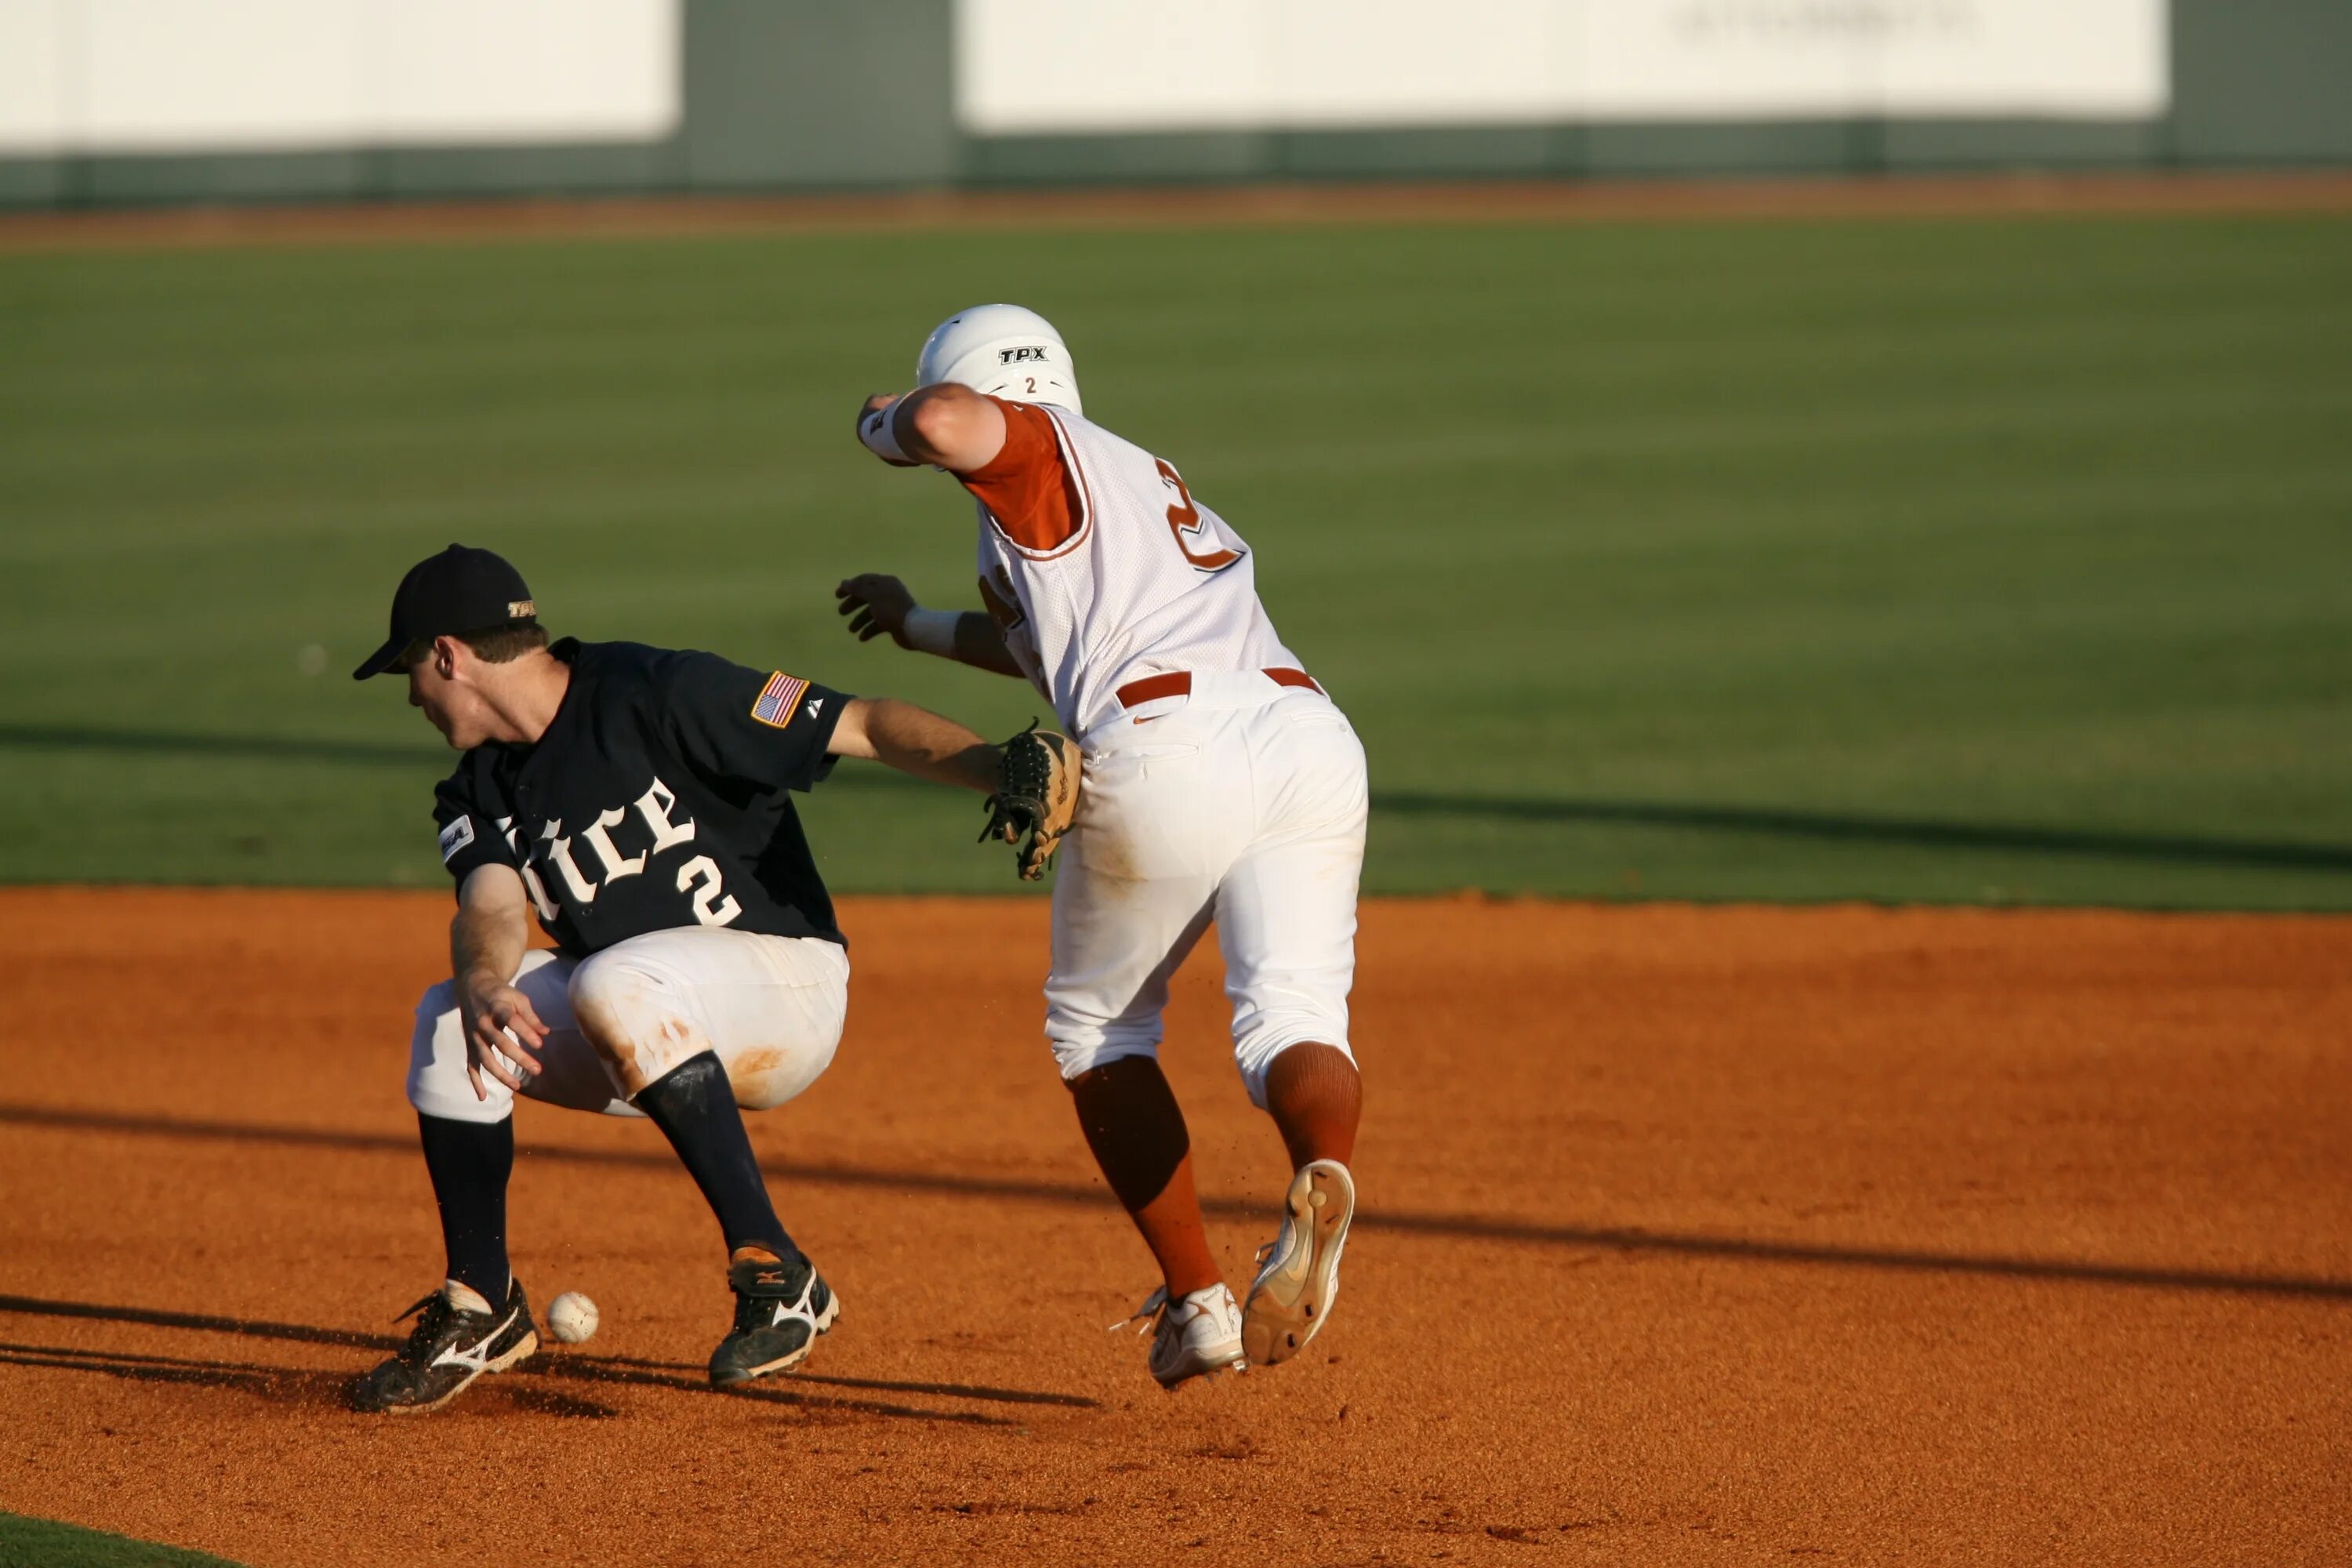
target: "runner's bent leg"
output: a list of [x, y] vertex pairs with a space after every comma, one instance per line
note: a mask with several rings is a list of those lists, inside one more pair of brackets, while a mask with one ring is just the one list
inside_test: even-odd
[[1362, 750], [1343, 714], [1319, 696], [1300, 695], [1252, 713], [1246, 722], [1256, 771], [1261, 836], [1237, 856], [1217, 889], [1216, 920], [1233, 1008], [1236, 1060], [1253, 1100], [1267, 1110], [1280, 1131], [1294, 1169], [1318, 1158], [1350, 1163], [1360, 1110], [1360, 1081], [1349, 1042], [1348, 996], [1352, 985], [1358, 896], [1368, 803]]
[[1076, 826], [1062, 851], [1054, 896], [1052, 973], [1047, 985], [1047, 1036], [1091, 1152], [1158, 1263], [1171, 1298], [1181, 1298], [1222, 1278], [1204, 1237], [1183, 1116], [1157, 1059], [1170, 980], [1206, 929], [1214, 885], [1234, 831], [1217, 808], [1224, 791], [1202, 760], [1213, 734], [1175, 714], [1145, 729], [1127, 721], [1114, 726], [1107, 743], [1089, 742], [1087, 782]]

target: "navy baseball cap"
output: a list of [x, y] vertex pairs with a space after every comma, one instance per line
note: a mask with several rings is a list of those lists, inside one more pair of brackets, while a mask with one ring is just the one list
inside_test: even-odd
[[353, 679], [363, 679], [394, 669], [407, 648], [420, 639], [478, 632], [536, 617], [536, 605], [522, 577], [509, 563], [492, 552], [454, 544], [412, 567], [401, 582], [392, 605], [388, 640], [353, 671]]

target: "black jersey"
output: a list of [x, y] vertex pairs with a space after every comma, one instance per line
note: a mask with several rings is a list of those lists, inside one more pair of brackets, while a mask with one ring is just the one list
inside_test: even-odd
[[572, 669], [569, 688], [554, 718], [535, 745], [487, 743], [469, 751], [436, 790], [436, 819], [444, 862], [460, 885], [478, 866], [505, 864], [520, 871], [545, 929], [563, 952], [576, 959], [646, 932], [698, 924], [777, 935], [843, 941], [788, 791], [808, 789], [831, 770], [826, 749], [847, 696], [780, 672], [758, 672], [708, 653], [562, 639], [550, 650]]

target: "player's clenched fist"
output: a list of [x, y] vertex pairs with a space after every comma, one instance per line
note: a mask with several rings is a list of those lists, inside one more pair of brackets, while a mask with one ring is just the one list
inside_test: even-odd
[[479, 1076], [484, 1072], [509, 1089], [519, 1091], [524, 1087], [520, 1072], [537, 1075], [541, 1069], [535, 1052], [543, 1047], [548, 1030], [523, 993], [509, 984], [499, 983], [466, 987], [460, 1003], [469, 1055], [467, 1077], [478, 1098], [488, 1099]]
[[851, 617], [848, 629], [863, 642], [887, 634], [903, 648], [910, 647], [906, 630], [908, 616], [917, 607], [910, 593], [900, 580], [891, 575], [866, 574], [846, 579], [835, 587], [839, 613]]

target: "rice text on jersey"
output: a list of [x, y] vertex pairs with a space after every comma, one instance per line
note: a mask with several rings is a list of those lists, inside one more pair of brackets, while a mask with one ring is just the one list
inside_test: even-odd
[[831, 771], [826, 749], [846, 696], [782, 672], [756, 671], [709, 654], [564, 638], [550, 650], [572, 668], [572, 681], [554, 720], [534, 745], [486, 744], [467, 752], [436, 790], [436, 820], [446, 865], [459, 885], [480, 865], [508, 864], [520, 874], [545, 929], [566, 954], [580, 958], [637, 935], [698, 923], [775, 935], [844, 941], [789, 793], [810, 789]]

